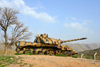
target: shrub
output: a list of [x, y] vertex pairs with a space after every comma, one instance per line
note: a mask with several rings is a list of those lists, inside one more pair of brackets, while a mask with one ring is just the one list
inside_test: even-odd
[[15, 55], [22, 55], [22, 53], [15, 53]]
[[54, 56], [58, 56], [67, 57], [67, 55], [61, 54], [57, 54]]
[[24, 54], [26, 55], [33, 55], [30, 51], [26, 53]]
[[74, 58], [79, 58], [75, 55], [71, 56]]

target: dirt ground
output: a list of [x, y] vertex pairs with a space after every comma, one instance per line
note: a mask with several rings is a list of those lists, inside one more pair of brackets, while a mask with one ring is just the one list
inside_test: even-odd
[[24, 57], [19, 61], [23, 61], [19, 63], [21, 64], [13, 64], [6, 66], [9, 67], [100, 67], [100, 61], [97, 61], [85, 59], [76, 58], [68, 57], [62, 57], [54, 56], [40, 55], [19, 55], [15, 57]]

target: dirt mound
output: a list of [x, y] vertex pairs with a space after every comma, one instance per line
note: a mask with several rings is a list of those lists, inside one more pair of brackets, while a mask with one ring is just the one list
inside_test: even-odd
[[22, 57], [22, 59], [20, 60], [22, 60], [21, 64], [26, 64], [22, 66], [21, 66], [18, 64], [12, 64], [7, 66], [10, 67], [8, 66], [12, 67], [29, 67], [30, 64], [30, 67], [100, 67], [100, 61], [96, 62], [98, 61], [89, 60], [85, 59], [74, 58], [70, 57], [59, 57], [53, 56], [39, 55], [19, 55], [15, 57]]

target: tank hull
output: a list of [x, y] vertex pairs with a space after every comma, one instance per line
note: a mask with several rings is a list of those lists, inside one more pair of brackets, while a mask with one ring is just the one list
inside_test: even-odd
[[16, 43], [16, 48], [17, 46], [16, 51], [17, 53], [21, 53], [26, 54], [24, 53], [30, 52], [34, 54], [40, 54], [51, 55], [60, 54], [64, 54], [70, 56], [74, 55], [77, 53], [70, 48], [71, 47], [65, 46], [67, 47], [63, 46], [59, 46], [56, 44], [43, 44], [39, 43], [27, 42], [23, 41], [19, 41], [17, 42]]

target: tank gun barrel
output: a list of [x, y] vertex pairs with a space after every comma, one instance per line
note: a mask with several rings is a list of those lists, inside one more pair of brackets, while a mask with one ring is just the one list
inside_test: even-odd
[[63, 41], [61, 43], [69, 42], [73, 41], [82, 40], [87, 39], [87, 37], [85, 37], [83, 38], [75, 39]]

